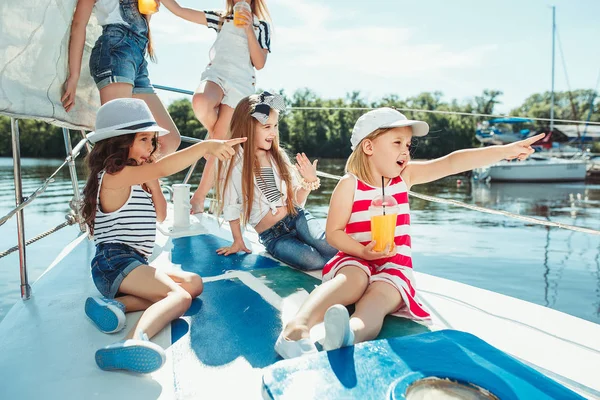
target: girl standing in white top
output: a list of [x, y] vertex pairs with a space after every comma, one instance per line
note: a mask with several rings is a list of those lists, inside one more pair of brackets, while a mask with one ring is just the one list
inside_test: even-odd
[[141, 14], [138, 7], [138, 0], [78, 0], [72, 22], [69, 46], [69, 73], [61, 100], [66, 111], [70, 111], [75, 105], [75, 97], [81, 69], [82, 59], [86, 36], [86, 27], [94, 8], [99, 23], [103, 29], [92, 50], [89, 61], [89, 70], [99, 90], [101, 104], [117, 98], [138, 98], [146, 102], [159, 125], [170, 132], [159, 139], [163, 155], [176, 151], [180, 143], [180, 135], [167, 110], [155, 92], [148, 75], [146, 55], [154, 61], [154, 53], [150, 36], [150, 15]]
[[[201, 77], [201, 82], [193, 97], [192, 103], [195, 115], [208, 131], [209, 138], [224, 139], [229, 127], [234, 108], [242, 98], [255, 92], [256, 78], [256, 70], [262, 69], [265, 65], [270, 48], [271, 29], [269, 23], [270, 17], [265, 0], [248, 0], [250, 11], [242, 10], [243, 21], [237, 27], [233, 21], [233, 8], [235, 4], [245, 0], [226, 0], [226, 11], [200, 11], [182, 7], [174, 0], [162, 0], [163, 4], [176, 15], [189, 21], [204, 25], [215, 30], [217, 34], [217, 38], [210, 50], [210, 61]], [[214, 160], [209, 155], [199, 186], [191, 200], [191, 214], [204, 212], [204, 199], [214, 182]]]
[[[230, 131], [232, 138], [248, 138], [246, 143], [241, 144], [228, 164], [219, 166], [217, 190], [220, 211], [230, 224], [233, 237], [233, 245], [217, 249], [218, 254], [227, 255], [242, 251], [250, 253], [242, 238], [241, 226], [249, 223], [255, 229], [266, 249], [271, 255], [293, 267], [304, 270], [319, 269], [338, 252], [326, 242], [324, 230], [312, 215], [302, 208], [311, 190], [319, 188], [319, 180], [316, 175], [316, 159], [312, 164], [304, 154], [296, 154], [296, 168], [293, 167], [286, 153], [279, 147], [278, 126], [278, 113], [286, 108], [281, 96], [263, 93], [243, 98], [238, 104], [233, 114]], [[301, 179], [297, 177], [295, 168], [300, 173]]]

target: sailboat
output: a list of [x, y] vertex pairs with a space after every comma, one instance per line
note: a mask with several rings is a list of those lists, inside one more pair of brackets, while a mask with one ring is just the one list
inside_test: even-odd
[[[181, 268], [201, 274], [206, 289], [187, 312], [152, 339], [167, 350], [167, 362], [161, 369], [147, 376], [98, 370], [94, 360], [94, 350], [120, 339], [122, 334], [106, 335], [99, 332], [84, 316], [84, 298], [98, 295], [90, 277], [90, 261], [96, 251], [83, 226], [80, 236], [64, 248], [33, 285], [28, 280], [23, 208], [44, 190], [25, 198], [21, 187], [18, 118], [43, 119], [64, 127], [67, 156], [63, 165], [68, 167], [73, 183], [73, 202], [80, 198], [74, 160], [87, 146], [84, 138], [72, 149], [69, 128], [83, 130], [91, 128], [98, 103], [94, 85], [83, 70], [75, 113], [65, 114], [60, 105], [60, 85], [65, 79], [68, 28], [76, 0], [31, 1], [24, 21], [15, 21], [13, 10], [22, 10], [21, 1], [9, 0], [0, 3], [0, 114], [12, 117], [13, 156], [17, 208], [2, 220], [17, 217], [22, 301], [17, 302], [0, 323], [0, 373], [3, 399], [77, 399], [102, 398], [155, 399], [251, 399], [316, 398], [399, 399], [424, 390], [440, 391], [451, 385], [454, 392], [492, 399], [565, 399], [600, 398], [600, 356], [600, 325], [522, 300], [423, 273], [416, 272], [421, 299], [434, 316], [428, 326], [394, 316], [388, 319], [378, 339], [340, 349], [282, 361], [272, 349], [283, 323], [320, 281], [320, 272], [300, 272], [271, 258], [250, 228], [243, 237], [252, 254], [222, 257], [215, 254], [215, 249], [231, 241], [231, 232], [212, 214], [175, 221], [179, 206], [170, 203], [166, 220], [157, 226], [156, 244], [149, 263], [159, 269]], [[323, 339], [322, 327], [317, 326], [310, 334], [315, 343]], [[132, 326], [139, 317], [139, 313], [128, 313], [126, 325]], [[98, 27], [92, 22], [88, 28], [88, 40], [92, 40]], [[76, 226], [81, 221], [74, 209], [69, 222]], [[83, 57], [90, 57], [88, 46]]]
[[[565, 182], [584, 181], [591, 166], [585, 157], [572, 157], [567, 160], [542, 153], [537, 154], [523, 161], [510, 161], [504, 160], [490, 166], [473, 170], [473, 178], [477, 181], [539, 182]], [[534, 121], [524, 118], [497, 118], [478, 125], [476, 136], [478, 140], [484, 144], [505, 144], [524, 139], [532, 132], [528, 129], [522, 129], [516, 133], [513, 129], [509, 130], [496, 128], [495, 124], [502, 124], [512, 126]], [[550, 118], [550, 135], [554, 134], [554, 70], [555, 36], [556, 27], [555, 18], [555, 7], [552, 7], [553, 13], [552, 38], [552, 80]]]

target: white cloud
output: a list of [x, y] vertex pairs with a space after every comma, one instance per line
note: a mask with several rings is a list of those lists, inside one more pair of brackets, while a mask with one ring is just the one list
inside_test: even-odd
[[303, 23], [304, 27], [323, 26], [329, 21], [333, 20], [336, 14], [332, 8], [320, 2], [314, 2], [302, 0], [268, 0], [268, 6], [278, 6], [289, 9], [288, 10], [287, 14], [292, 16]]
[[[450, 90], [454, 95], [461, 96], [480, 89], [471, 85], [470, 78], [488, 67], [488, 63], [497, 46], [482, 44], [461, 47], [444, 45], [444, 37], [428, 40], [424, 38], [423, 28], [378, 24], [377, 13], [371, 18], [365, 18], [358, 8], [340, 8], [341, 2], [321, 2], [310, 0], [267, 0], [274, 22], [273, 51], [264, 70], [258, 71], [258, 87], [274, 90], [283, 89], [290, 93], [300, 88], [309, 87], [325, 97], [337, 97], [354, 90], [360, 90], [363, 94], [377, 98], [390, 93], [396, 93], [405, 96], [428, 90]], [[153, 18], [152, 26], [162, 63], [152, 73], [153, 79], [189, 88], [196, 85], [201, 71], [208, 61], [208, 51], [215, 38], [214, 31], [178, 18], [165, 9]], [[214, 1], [205, 7], [209, 8], [219, 3]], [[204, 7], [193, 4], [189, 7]]]
[[[415, 30], [406, 28], [386, 27], [375, 25], [355, 26], [357, 20], [354, 12], [349, 11], [349, 14], [335, 13], [333, 9], [323, 4], [306, 1], [293, 1], [275, 0], [274, 2], [288, 8], [290, 13], [296, 16], [298, 23], [291, 27], [278, 27], [274, 39], [274, 47], [280, 59], [285, 60], [284, 64], [296, 67], [313, 68], [318, 70], [343, 68], [344, 72], [353, 72], [357, 74], [383, 77], [401, 74], [407, 77], [424, 77], [430, 74], [456, 68], [477, 68], [484, 65], [485, 59], [496, 49], [495, 45], [476, 46], [457, 51], [445, 48], [441, 43], [419, 43]], [[332, 15], [337, 15], [338, 23], [332, 24]], [[334, 27], [340, 24], [346, 27], [342, 28]]]
[[153, 16], [151, 25], [153, 38], [162, 46], [166, 46], [170, 44], [199, 43], [204, 43], [208, 44], [213, 42], [215, 38], [215, 34], [213, 30], [208, 30], [206, 26], [201, 25], [186, 21], [174, 15], [164, 7], [161, 11]]

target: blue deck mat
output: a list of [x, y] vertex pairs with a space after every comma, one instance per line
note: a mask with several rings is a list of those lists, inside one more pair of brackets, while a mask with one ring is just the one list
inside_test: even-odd
[[[234, 278], [205, 283], [204, 293], [194, 301], [198, 303], [192, 314], [176, 320], [172, 325], [173, 352], [189, 352], [188, 346], [181, 349], [174, 343], [185, 334], [191, 335], [191, 347], [198, 361], [207, 366], [220, 367], [232, 362], [238, 357], [244, 357], [254, 368], [262, 368], [273, 364], [279, 359], [273, 347], [281, 328], [281, 322], [278, 310], [265, 301], [262, 297], [239, 280]], [[178, 365], [176, 362], [174, 366], [176, 377]]]
[[172, 262], [176, 264], [180, 264], [183, 270], [197, 273], [203, 277], [215, 276], [220, 275], [230, 270], [236, 270], [247, 271], [259, 269], [278, 267], [280, 263], [270, 258], [253, 254], [243, 254], [241, 253], [225, 257], [217, 254], [216, 251], [219, 247], [230, 246], [231, 242], [210, 234], [196, 235], [198, 236], [184, 237], [173, 239]]
[[490, 345], [473, 335], [459, 331], [445, 330], [430, 333], [368, 342], [326, 353], [321, 353], [296, 359], [282, 361], [266, 369], [263, 378], [263, 390], [273, 399], [288, 398], [343, 399], [404, 399], [407, 387], [419, 379], [432, 376], [448, 378], [461, 382], [470, 382], [488, 390], [502, 400], [533, 399], [584, 399], [575, 393]]

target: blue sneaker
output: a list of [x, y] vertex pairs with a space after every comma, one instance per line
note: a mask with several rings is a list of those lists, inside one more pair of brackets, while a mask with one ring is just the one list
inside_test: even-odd
[[105, 333], [115, 333], [120, 331], [124, 328], [126, 319], [125, 314], [125, 306], [118, 301], [106, 298], [92, 297], [87, 297], [85, 304], [85, 313], [97, 327], [101, 331]]
[[327, 351], [338, 349], [342, 347], [352, 346], [354, 343], [354, 334], [350, 327], [348, 311], [344, 305], [336, 304], [327, 310], [324, 316], [325, 338], [323, 344], [323, 349]]
[[111, 371], [116, 370], [124, 370], [139, 373], [150, 373], [155, 371], [162, 367], [167, 359], [164, 350], [159, 346], [147, 340], [130, 339], [117, 342], [98, 350], [95, 355], [97, 365], [103, 370]]

